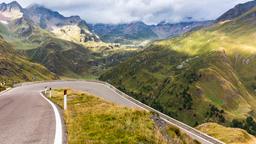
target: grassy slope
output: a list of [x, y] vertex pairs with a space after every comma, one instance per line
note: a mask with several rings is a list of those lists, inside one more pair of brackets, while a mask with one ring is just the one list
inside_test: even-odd
[[40, 63], [44, 65], [50, 70], [55, 73], [59, 75], [73, 75], [81, 73], [81, 74], [86, 72], [89, 68], [88, 63], [89, 58], [90, 60], [90, 51], [87, 49], [79, 45], [69, 42], [57, 39], [51, 38], [45, 42], [39, 47], [38, 48], [27, 51], [28, 54], [30, 58], [36, 62]]
[[0, 80], [1, 82], [6, 81], [7, 85], [11, 85], [14, 83], [25, 81], [45, 80], [50, 80], [58, 78], [54, 75], [54, 74], [50, 72], [44, 67], [38, 64], [33, 63], [31, 62], [26, 58], [15, 52], [11, 45], [9, 45], [6, 41], [1, 38], [0, 39]]
[[[127, 143], [131, 144], [135, 143], [152, 144], [163, 144], [167, 143], [186, 144], [199, 144], [195, 141], [190, 138], [190, 137], [183, 133], [177, 128], [172, 126], [164, 126], [163, 123], [156, 124], [156, 123], [152, 118], [152, 114], [144, 111], [119, 106], [103, 100], [97, 97], [91, 95], [87, 93], [73, 90], [68, 90], [68, 111], [64, 112], [64, 117], [67, 128], [68, 134], [68, 142], [72, 144], [83, 143]], [[53, 90], [51, 101], [52, 100], [56, 103], [63, 108], [63, 89]]]
[[[161, 135], [155, 126], [153, 120], [149, 119], [151, 114], [146, 112], [133, 109], [130, 109], [118, 106], [88, 94], [69, 90], [68, 111], [65, 112], [65, 121], [67, 126], [68, 136], [68, 141], [70, 144], [85, 143], [134, 143], [165, 143], [162, 139]], [[62, 96], [63, 90], [55, 90], [53, 93], [53, 101], [63, 107], [63, 100]]]
[[100, 79], [106, 80], [140, 100], [176, 118], [193, 126], [204, 122], [211, 121], [228, 124], [234, 118], [239, 118], [243, 119], [248, 115], [255, 116], [255, 105], [256, 101], [255, 97], [256, 59], [256, 53], [255, 42], [252, 40], [256, 31], [254, 24], [254, 19], [243, 19], [245, 16], [224, 24], [217, 24], [209, 28], [190, 33], [181, 37], [168, 40], [158, 41], [153, 44], [146, 50], [140, 53], [135, 57], [130, 59], [104, 74]]
[[201, 125], [197, 127], [199, 130], [222, 141], [228, 144], [253, 144], [256, 142], [256, 138], [253, 136], [249, 134], [245, 131], [241, 129], [234, 128], [230, 128], [219, 125], [215, 123], [207, 123], [202, 125]]

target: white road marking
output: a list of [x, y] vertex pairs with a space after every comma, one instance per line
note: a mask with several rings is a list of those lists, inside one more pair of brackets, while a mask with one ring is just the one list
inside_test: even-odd
[[40, 92], [40, 94], [52, 107], [54, 111], [56, 124], [55, 133], [54, 144], [63, 144], [62, 141], [63, 140], [62, 135], [63, 134], [62, 130], [62, 126], [61, 117], [59, 112], [57, 108], [53, 102], [52, 102], [48, 99]]

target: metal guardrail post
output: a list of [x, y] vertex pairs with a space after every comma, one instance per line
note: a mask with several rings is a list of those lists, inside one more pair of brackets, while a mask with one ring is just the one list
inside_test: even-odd
[[46, 97], [47, 95], [47, 85], [44, 90], [44, 93]]
[[67, 110], [67, 90], [64, 90], [64, 110]]

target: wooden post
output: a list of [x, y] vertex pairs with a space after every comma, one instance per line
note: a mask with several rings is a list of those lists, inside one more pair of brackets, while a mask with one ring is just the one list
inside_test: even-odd
[[64, 93], [64, 110], [67, 110], [67, 90], [65, 88]]

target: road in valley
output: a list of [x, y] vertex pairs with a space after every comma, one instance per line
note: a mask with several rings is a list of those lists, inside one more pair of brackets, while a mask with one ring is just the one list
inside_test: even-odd
[[106, 83], [94, 81], [55, 81], [51, 82], [31, 83], [25, 83], [20, 85], [4, 93], [0, 94], [0, 144], [60, 144], [65, 142], [64, 138], [63, 125], [61, 121], [59, 112], [55, 105], [41, 95], [41, 93], [46, 87], [57, 88], [69, 88], [77, 90], [86, 91], [94, 95], [99, 96], [103, 98], [108, 101], [125, 106], [133, 108], [145, 109], [150, 111], [154, 111], [158, 113], [163, 120], [169, 123], [178, 127], [183, 131], [189, 135], [203, 144], [220, 144], [223, 143], [194, 129], [161, 113], [145, 105], [126, 95], [112, 86]]

